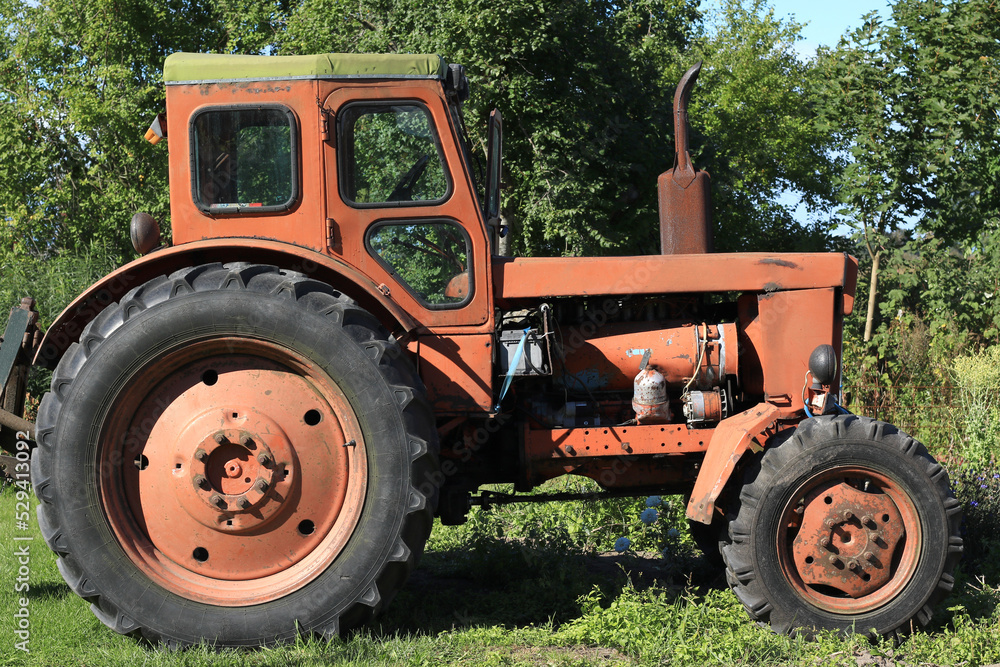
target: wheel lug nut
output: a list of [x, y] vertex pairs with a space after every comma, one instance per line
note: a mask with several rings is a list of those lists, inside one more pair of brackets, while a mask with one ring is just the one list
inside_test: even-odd
[[204, 475], [196, 474], [193, 479], [195, 485], [200, 488], [204, 490], [208, 490], [210, 486], [208, 479]]
[[848, 521], [852, 519], [854, 515], [853, 514], [850, 510], [845, 510], [843, 513], [844, 520]]
[[830, 542], [830, 541], [829, 537], [823, 536], [825, 537], [820, 538], [819, 543], [821, 547], [825, 548], [829, 548]]
[[830, 555], [828, 559], [828, 560], [831, 564], [835, 566], [839, 566], [841, 563], [841, 559], [834, 555]]
[[864, 559], [873, 562], [875, 561], [875, 557], [873, 553], [869, 551], [863, 554]]
[[825, 528], [831, 529], [836, 525], [836, 521], [831, 518], [829, 518], [824, 521]]
[[208, 457], [207, 453], [203, 448], [198, 448], [195, 452], [194, 456], [197, 461], [202, 462], [206, 461]]
[[243, 510], [247, 509], [251, 506], [251, 502], [244, 496], [239, 497], [236, 502], [236, 503], [239, 508]]
[[268, 483], [265, 479], [261, 478], [256, 481], [255, 488], [262, 493], [266, 492], [269, 487]]
[[868, 535], [870, 541], [875, 542], [876, 542], [880, 540], [881, 536], [878, 532], [870, 532]]
[[226, 436], [222, 433], [217, 433], [214, 437], [215, 442], [218, 444], [222, 444], [226, 442], [227, 442], [227, 440]]
[[272, 457], [265, 452], [261, 452], [257, 457], [258, 462], [263, 466], [267, 467], [270, 466], [273, 461]]
[[858, 562], [856, 560], [852, 559], [848, 564], [849, 568], [853, 571], [857, 571], [860, 567]]
[[875, 522], [871, 515], [865, 515], [860, 519], [864, 525], [869, 527], [873, 527]]
[[218, 494], [213, 494], [210, 501], [221, 509], [227, 509], [228, 505], [227, 501]]
[[254, 442], [252, 438], [248, 434], [241, 435], [240, 444], [248, 448], [253, 448]]

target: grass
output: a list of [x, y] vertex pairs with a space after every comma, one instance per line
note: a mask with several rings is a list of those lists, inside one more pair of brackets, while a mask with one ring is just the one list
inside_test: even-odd
[[[637, 520], [642, 500], [573, 502], [549, 506], [509, 506], [474, 512], [469, 523], [459, 527], [436, 526], [422, 563], [379, 622], [344, 639], [327, 642], [310, 639], [280, 647], [246, 651], [214, 651], [203, 646], [180, 652], [164, 651], [107, 630], [63, 582], [33, 520], [25, 532], [15, 527], [15, 490], [7, 486], [0, 494], [0, 602], [0, 664], [23, 665], [385, 665], [852, 665], [986, 665], [1000, 662], [1000, 575], [995, 550], [976, 547], [967, 565], [981, 569], [960, 573], [956, 592], [940, 607], [930, 630], [918, 631], [898, 646], [857, 637], [820, 636], [816, 641], [780, 637], [751, 622], [736, 599], [694, 551], [669, 498], [652, 527]], [[14, 536], [30, 535], [30, 655], [14, 649], [14, 629], [16, 560]], [[970, 479], [980, 503], [993, 503], [989, 512], [973, 513], [975, 530], [995, 538], [1000, 484], [982, 475]], [[642, 548], [666, 538], [666, 559], [656, 551], [613, 553], [614, 536], [625, 534]]]

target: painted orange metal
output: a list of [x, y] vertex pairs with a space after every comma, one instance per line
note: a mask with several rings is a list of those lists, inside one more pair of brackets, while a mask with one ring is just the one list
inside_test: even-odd
[[[643, 486], [652, 487], [679, 483], [689, 473], [692, 478], [697, 467], [696, 457], [707, 450], [713, 431], [709, 429], [689, 429], [686, 425], [672, 424], [562, 429], [524, 429], [524, 469], [521, 474], [530, 487], [567, 473], [591, 477], [608, 489]], [[686, 471], [682, 462], [691, 459]]]
[[[743, 383], [745, 391], [752, 394], [764, 394], [767, 400], [780, 408], [782, 417], [790, 417], [801, 413], [809, 356], [818, 345], [840, 340], [842, 319], [837, 316], [839, 293], [835, 288], [822, 288], [744, 295], [738, 302], [740, 320], [743, 324]], [[839, 371], [833, 385], [839, 387]]]
[[627, 391], [631, 389], [645, 350], [650, 350], [648, 364], [661, 372], [668, 386], [676, 390], [685, 385], [692, 377], [699, 358], [697, 378], [691, 385], [696, 388], [716, 386], [725, 375], [736, 375], [739, 367], [739, 343], [735, 324], [706, 325], [691, 323], [675, 326], [662, 322], [646, 323], [611, 323], [593, 329], [589, 338], [574, 330], [564, 332], [564, 356], [560, 368], [563, 374], [574, 376], [575, 380], [566, 384], [575, 388], [581, 383], [591, 389]]
[[839, 467], [827, 471], [806, 482], [789, 501], [778, 537], [779, 561], [789, 581], [800, 595], [818, 607], [835, 613], [858, 614], [873, 610], [897, 596], [911, 579], [919, 557], [921, 534], [917, 512], [907, 495], [886, 475], [865, 468]]
[[418, 372], [425, 384], [438, 416], [492, 411], [493, 394], [490, 380], [493, 368], [493, 336], [489, 334], [455, 335], [437, 335], [430, 334], [419, 336], [409, 342], [407, 349], [417, 358]]
[[496, 298], [504, 302], [556, 296], [582, 296], [705, 293], [734, 291], [765, 292], [832, 287], [841, 288], [851, 280], [856, 281], [857, 261], [846, 254], [766, 253], [716, 253], [703, 255], [654, 255], [635, 257], [601, 257], [583, 258], [561, 257], [511, 258], [493, 257], [493, 270]]
[[[383, 292], [402, 310], [428, 328], [484, 325], [492, 318], [488, 235], [449, 114], [441, 83], [434, 80], [381, 81], [346, 85], [343, 81], [303, 80], [278, 82], [243, 81], [167, 86], [167, 112], [170, 140], [171, 226], [175, 245], [206, 239], [242, 237], [276, 239], [332, 256], [365, 277], [365, 281], [387, 287]], [[301, 136], [300, 201], [286, 213], [265, 215], [204, 213], [195, 205], [191, 192], [189, 119], [194, 111], [208, 107], [266, 103], [280, 104], [292, 110], [297, 118]], [[395, 202], [392, 206], [357, 208], [345, 204], [339, 193], [335, 140], [331, 132], [337, 112], [349, 102], [396, 99], [420, 102], [427, 108], [438, 131], [441, 150], [453, 183], [452, 194], [440, 205]], [[466, 229], [472, 246], [468, 255], [472, 268], [472, 299], [461, 308], [433, 309], [421, 301], [366, 250], [365, 233], [376, 222], [431, 219], [452, 221]]]
[[[492, 319], [492, 307], [490, 251], [487, 230], [476, 198], [470, 170], [462, 158], [459, 139], [454, 132], [440, 83], [428, 81], [420, 82], [379, 83], [374, 85], [342, 86], [335, 89], [329, 83], [320, 93], [324, 109], [336, 116], [344, 105], [355, 102], [400, 99], [420, 101], [427, 107], [440, 134], [440, 144], [452, 182], [452, 193], [442, 204], [364, 208], [354, 208], [345, 203], [339, 192], [338, 167], [332, 142], [326, 143], [325, 173], [327, 216], [333, 220], [340, 233], [340, 242], [331, 249], [333, 256], [341, 258], [375, 281], [390, 286], [392, 299], [432, 331], [447, 326], [471, 326], [485, 324]], [[366, 250], [365, 235], [371, 224], [405, 220], [440, 220], [453, 222], [466, 230], [471, 246], [468, 256], [472, 269], [471, 300], [461, 308], [432, 310], [412, 294], [395, 274], [389, 271]]]
[[364, 439], [354, 410], [339, 388], [314, 364], [279, 345], [241, 338], [218, 338], [191, 344], [150, 363], [120, 393], [110, 412], [107, 433], [128, 435], [103, 438], [99, 448], [99, 489], [111, 529], [127, 555], [151, 580], [184, 598], [224, 606], [254, 604], [281, 597], [313, 580], [337, 557], [358, 523], [367, 486], [367, 462]]
[[739, 460], [758, 438], [763, 442], [776, 428], [780, 410], [772, 404], [762, 403], [755, 407], [728, 418], [720, 423], [714, 431], [703, 463], [689, 500], [686, 513], [689, 519], [707, 524], [711, 524], [715, 511], [715, 503]]

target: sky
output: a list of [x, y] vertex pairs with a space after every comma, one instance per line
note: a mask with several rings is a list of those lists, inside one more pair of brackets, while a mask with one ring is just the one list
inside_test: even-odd
[[833, 46], [847, 30], [860, 26], [862, 16], [871, 11], [879, 11], [885, 19], [889, 14], [889, 4], [884, 0], [847, 0], [799, 2], [792, 0], [770, 0], [770, 4], [774, 7], [776, 16], [783, 18], [793, 14], [798, 23], [807, 23], [802, 32], [805, 39], [799, 43], [799, 52], [811, 55], [819, 45]]
[[[798, 52], [803, 55], [811, 56], [819, 45], [833, 46], [847, 30], [860, 26], [862, 16], [871, 11], [880, 11], [883, 17], [889, 16], [889, 5], [887, 0], [814, 0], [806, 2], [791, 0], [769, 0], [769, 4], [774, 7], [776, 16], [783, 19], [793, 15], [797, 22], [806, 24], [802, 31], [804, 39], [798, 43]], [[717, 5], [717, 0], [703, 0], [702, 7]]]

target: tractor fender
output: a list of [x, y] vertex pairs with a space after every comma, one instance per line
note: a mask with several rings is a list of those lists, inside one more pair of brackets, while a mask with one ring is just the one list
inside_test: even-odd
[[272, 265], [301, 273], [327, 284], [352, 298], [381, 321], [391, 331], [413, 331], [419, 324], [396, 303], [384, 295], [370, 278], [344, 262], [309, 249], [275, 241], [245, 238], [199, 241], [159, 250], [126, 264], [93, 284], [61, 313], [46, 333], [36, 354], [34, 364], [53, 369], [66, 350], [79, 339], [86, 325], [108, 306], [118, 301], [131, 290], [158, 276], [186, 267], [217, 262], [225, 263], [237, 261]]
[[755, 407], [722, 420], [714, 432], [687, 505], [686, 514], [690, 520], [711, 525], [715, 512], [715, 503], [731, 476], [738, 462], [758, 437], [763, 443], [776, 427], [780, 409], [771, 403], [760, 403]]

